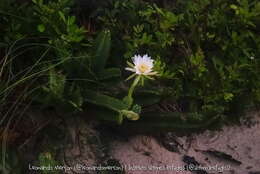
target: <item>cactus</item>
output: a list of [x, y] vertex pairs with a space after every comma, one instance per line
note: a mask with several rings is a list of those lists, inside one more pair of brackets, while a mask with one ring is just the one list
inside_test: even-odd
[[97, 73], [99, 73], [104, 70], [104, 68], [106, 64], [106, 62], [109, 56], [111, 44], [111, 34], [109, 30], [106, 30], [100, 33], [95, 41], [94, 50], [95, 50], [95, 54], [93, 58], [92, 65], [93, 71]]
[[117, 99], [106, 95], [95, 92], [90, 90], [86, 90], [85, 97], [85, 101], [86, 101], [93, 104], [107, 108], [112, 110], [115, 111], [119, 112], [121, 110], [128, 109], [128, 106], [120, 100]]
[[206, 128], [216, 122], [216, 120], [220, 118], [220, 115], [213, 116], [209, 117], [207, 115], [206, 119], [199, 121], [195, 122], [191, 122], [183, 119], [181, 119], [181, 113], [175, 112], [170, 112], [166, 113], [159, 113], [143, 114], [140, 118], [140, 119], [133, 123], [131, 122], [125, 122], [123, 125], [124, 128], [132, 130], [139, 132], [150, 132], [155, 130], [156, 131], [164, 131], [183, 130], [194, 130]]

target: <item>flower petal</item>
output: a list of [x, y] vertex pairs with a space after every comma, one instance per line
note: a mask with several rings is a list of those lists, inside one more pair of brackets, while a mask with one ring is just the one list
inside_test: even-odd
[[132, 75], [128, 77], [125, 81], [127, 81], [131, 79], [136, 76], [136, 74], [132, 74]]
[[146, 74], [148, 75], [154, 75], [159, 74], [155, 71], [154, 72], [150, 72]]
[[124, 69], [132, 72], [136, 72], [137, 71], [133, 68], [131, 68], [128, 67]]
[[132, 68], [134, 68], [134, 65], [131, 63], [127, 61], [127, 64]]
[[135, 74], [148, 76], [149, 75], [155, 75], [156, 73], [157, 72], [152, 72], [154, 64], [153, 65], [154, 60], [147, 54], [146, 54], [142, 56], [138, 54], [139, 55], [134, 55], [132, 58], [133, 64], [132, 64], [129, 62], [126, 63], [130, 66], [125, 69], [132, 72], [135, 72]]

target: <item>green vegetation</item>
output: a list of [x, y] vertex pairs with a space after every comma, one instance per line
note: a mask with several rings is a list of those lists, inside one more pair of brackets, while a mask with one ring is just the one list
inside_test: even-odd
[[[10, 160], [16, 152], [12, 146], [17, 147], [23, 143], [16, 134], [19, 127], [28, 110], [57, 113], [57, 119], [68, 120], [84, 112], [85, 117], [120, 126], [130, 126], [160, 131], [176, 129], [183, 129], [206, 128], [209, 124], [237, 118], [244, 110], [260, 105], [260, 3], [256, 0], [211, 0], [189, 1], [177, 0], [173, 1], [139, 0], [121, 0], [95, 1], [89, 0], [85, 2], [69, 0], [0, 0], [0, 119], [1, 161], [0, 170], [10, 173]], [[134, 55], [144, 55], [147, 54], [155, 61], [153, 70], [157, 72], [156, 76], [144, 78], [138, 76], [134, 79], [126, 80], [129, 76], [133, 77], [130, 72], [125, 70]], [[45, 163], [44, 154], [39, 163]], [[13, 165], [17, 165], [17, 160], [13, 160]]]

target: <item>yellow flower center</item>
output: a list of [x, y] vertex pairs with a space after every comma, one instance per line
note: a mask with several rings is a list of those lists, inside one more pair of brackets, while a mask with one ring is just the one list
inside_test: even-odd
[[148, 66], [145, 64], [141, 64], [138, 68], [141, 73], [145, 73], [148, 69], [149, 71], [149, 66]]

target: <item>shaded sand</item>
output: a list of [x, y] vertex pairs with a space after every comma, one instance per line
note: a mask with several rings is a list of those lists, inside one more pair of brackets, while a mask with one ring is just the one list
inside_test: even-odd
[[[163, 144], [160, 139], [150, 136], [139, 135], [132, 137], [127, 141], [114, 141], [110, 152], [111, 156], [119, 161], [121, 165], [125, 166], [126, 174], [155, 174], [196, 173], [204, 173], [243, 174], [260, 174], [260, 126], [259, 121], [260, 119], [255, 112], [253, 118], [248, 125], [245, 121], [239, 126], [234, 126], [230, 127], [226, 126], [220, 131], [205, 131], [204, 133], [191, 135], [182, 137], [177, 137], [172, 133], [168, 133], [168, 137], [167, 142]], [[192, 172], [188, 171], [181, 171], [187, 163], [189, 167], [193, 167]], [[201, 167], [209, 167], [207, 168], [201, 168], [203, 171], [198, 171], [195, 167], [199, 165]], [[170, 149], [171, 144], [175, 150]], [[167, 148], [164, 147], [166, 143]]]
[[[66, 166], [73, 166], [78, 165], [91, 167], [100, 165], [105, 166], [115, 166], [120, 167], [120, 170], [101, 171], [83, 170], [82, 169], [64, 172], [65, 173], [76, 173], [93, 174], [97, 173], [112, 174], [191, 174], [215, 174], [219, 173], [228, 174], [260, 174], [260, 117], [259, 113], [249, 113], [250, 119], [245, 118], [241, 123], [241, 125], [225, 126], [219, 131], [211, 131], [207, 130], [202, 133], [193, 133], [192, 135], [178, 136], [173, 132], [165, 133], [159, 136], [142, 135], [128, 136], [118, 131], [103, 127], [98, 124], [94, 125], [89, 125], [81, 121], [77, 123], [71, 128], [72, 140], [65, 149], [61, 158]], [[185, 168], [191, 170], [184, 170]]]

